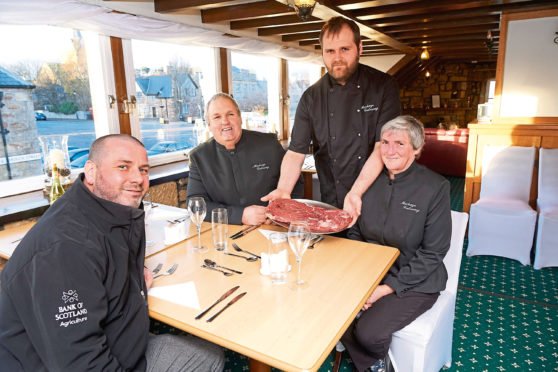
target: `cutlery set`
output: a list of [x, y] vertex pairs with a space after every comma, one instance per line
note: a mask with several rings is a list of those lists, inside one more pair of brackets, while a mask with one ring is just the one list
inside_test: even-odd
[[255, 225], [249, 226], [245, 228], [230, 236], [231, 239], [233, 240], [241, 237], [260, 227], [263, 224], [258, 224], [260, 225]]
[[[196, 316], [195, 319], [198, 320], [208, 313], [211, 309], [224, 300], [239, 288], [239, 286], [235, 286], [229, 290], [225, 293], [204, 311]], [[221, 314], [225, 310], [247, 294], [247, 292], [243, 292], [235, 297], [230, 301], [220, 310], [212, 316], [205, 321], [207, 322], [211, 322]]]
[[[162, 276], [167, 276], [173, 274], [176, 270], [178, 266], [178, 264], [174, 264], [171, 268], [164, 272], [160, 274], [156, 275], [154, 275], [153, 279], [155, 279]], [[158, 265], [153, 272], [155, 274], [160, 270], [159, 265]], [[160, 264], [161, 266], [162, 268], [162, 264]], [[154, 271], [157, 270], [156, 272]]]

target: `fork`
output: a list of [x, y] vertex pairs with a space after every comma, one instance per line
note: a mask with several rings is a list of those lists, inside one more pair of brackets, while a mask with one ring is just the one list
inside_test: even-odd
[[311, 249], [313, 249], [315, 245], [319, 242], [325, 238], [322, 236], [318, 236], [318, 237], [314, 239], [312, 243], [310, 244], [308, 248]]
[[173, 224], [179, 223], [188, 219], [188, 216], [183, 216], [175, 219], [171, 219], [167, 220], [168, 223]]
[[161, 269], [163, 265], [164, 264], [160, 263], [153, 269], [152, 274], [154, 275], [158, 273]]
[[178, 266], [178, 264], [174, 264], [172, 267], [165, 272], [164, 272], [153, 277], [153, 279], [155, 279], [162, 276], [165, 276], [173, 274], [176, 270]]

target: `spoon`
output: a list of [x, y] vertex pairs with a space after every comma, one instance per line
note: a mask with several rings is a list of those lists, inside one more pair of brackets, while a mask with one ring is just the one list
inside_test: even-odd
[[257, 260], [257, 258], [255, 257], [247, 257], [240, 255], [235, 254], [227, 252], [224, 252], [225, 255], [228, 255], [243, 258], [246, 260], [250, 262]]
[[212, 267], [205, 265], [201, 265], [202, 268], [204, 268], [217, 271], [223, 273], [223, 275], [228, 276], [234, 275], [232, 274], [234, 273], [224, 271], [220, 269]]
[[242, 272], [222, 266], [219, 265], [215, 262], [209, 259], [205, 259], [204, 262], [207, 266], [219, 268], [231, 271], [232, 272], [239, 274], [242, 274]]

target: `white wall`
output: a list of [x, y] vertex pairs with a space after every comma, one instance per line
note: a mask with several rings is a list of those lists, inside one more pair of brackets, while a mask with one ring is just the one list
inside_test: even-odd
[[509, 21], [508, 34], [506, 42], [506, 50], [500, 111], [500, 117], [558, 117], [558, 45], [553, 42], [558, 30], [558, 17], [546, 17], [533, 19]]
[[361, 63], [370, 66], [383, 72], [387, 71], [393, 66], [401, 59], [404, 57], [404, 53], [400, 55], [393, 55], [377, 56], [361, 57], [360, 60]]

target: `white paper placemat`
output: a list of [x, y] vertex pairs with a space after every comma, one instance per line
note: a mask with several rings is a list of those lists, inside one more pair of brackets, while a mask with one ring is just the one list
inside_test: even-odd
[[195, 285], [193, 281], [177, 284], [167, 286], [153, 287], [148, 291], [148, 295], [162, 299], [167, 301], [198, 310], [200, 309], [200, 305]]

